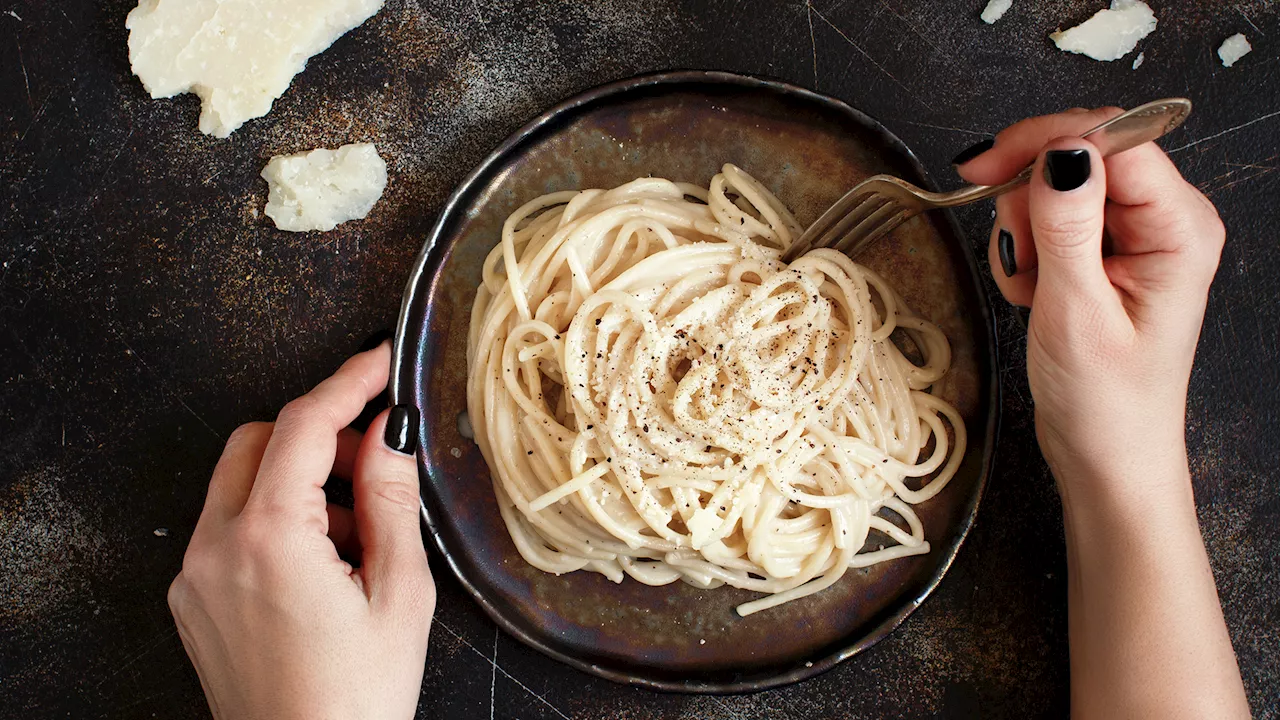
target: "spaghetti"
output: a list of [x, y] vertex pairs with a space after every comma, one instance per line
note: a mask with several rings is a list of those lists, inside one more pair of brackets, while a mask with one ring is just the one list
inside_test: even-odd
[[[913, 313], [884, 279], [834, 250], [815, 250], [787, 267], [778, 258], [801, 230], [788, 210], [762, 185], [734, 165], [725, 165], [706, 188], [654, 178], [635, 180], [614, 189], [555, 192], [526, 203], [506, 220], [499, 245], [488, 255], [474, 305], [468, 341], [468, 410], [510, 537], [529, 564], [550, 573], [592, 570], [620, 583], [626, 575], [651, 586], [683, 580], [701, 588], [731, 585], [767, 594], [737, 607], [743, 616], [820, 591], [836, 583], [847, 569], [929, 551], [914, 505], [935, 496], [954, 475], [965, 450], [965, 428], [957, 410], [929, 391], [950, 366], [950, 345], [939, 328]], [[922, 362], [914, 364], [890, 336], [907, 338]]]

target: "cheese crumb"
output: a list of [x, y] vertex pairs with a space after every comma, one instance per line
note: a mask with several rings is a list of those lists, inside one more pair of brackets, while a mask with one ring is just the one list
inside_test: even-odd
[[1012, 0], [990, 0], [983, 11], [980, 16], [983, 21], [988, 24], [993, 24], [997, 21], [1009, 10], [1012, 5]]
[[1145, 52], [1140, 52], [1136, 57], [1132, 65], [1131, 69], [1134, 70], [1138, 69], [1143, 63], [1145, 58]]
[[269, 185], [269, 196], [265, 211], [279, 229], [288, 231], [331, 230], [340, 223], [365, 217], [383, 193], [387, 179], [386, 165], [372, 143], [346, 144], [336, 150], [318, 149], [303, 153], [273, 157], [261, 173]]
[[1246, 37], [1242, 33], [1237, 33], [1224, 41], [1217, 51], [1224, 67], [1231, 67], [1240, 59], [1247, 54], [1251, 52], [1252, 48]]
[[475, 440], [474, 430], [470, 422], [468, 412], [464, 410], [457, 416], [457, 430], [461, 436], [469, 440]]
[[294, 76], [303, 70], [308, 59], [326, 49], [343, 34], [363, 23], [380, 9], [384, 0], [144, 0], [126, 18], [131, 68], [153, 98], [163, 98], [194, 91], [202, 100], [199, 130], [223, 139], [247, 121], [268, 114], [274, 101], [287, 90]]
[[1154, 31], [1157, 25], [1157, 20], [1151, 8], [1140, 0], [1112, 0], [1110, 8], [1099, 11], [1083, 23], [1067, 30], [1052, 33], [1050, 37], [1061, 50], [1085, 55], [1099, 61], [1114, 61], [1131, 52], [1141, 40]]

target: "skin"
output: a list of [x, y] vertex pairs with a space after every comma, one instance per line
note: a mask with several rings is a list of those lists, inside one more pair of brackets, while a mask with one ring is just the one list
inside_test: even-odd
[[[350, 359], [336, 374], [284, 408], [274, 423], [250, 423], [233, 433], [212, 477], [206, 504], [168, 598], [182, 641], [197, 671], [215, 719], [412, 718], [419, 697], [435, 595], [420, 532], [417, 473], [413, 457], [387, 449], [382, 440], [387, 413], [380, 414], [365, 437], [345, 428], [386, 385], [390, 364], [389, 344]], [[352, 480], [355, 512], [327, 504], [322, 487], [331, 473]], [[356, 570], [342, 556], [360, 564]]]
[[[1111, 108], [1028, 119], [1001, 132], [993, 148], [957, 169], [972, 183], [1005, 182], [1032, 160], [1037, 164], [1030, 186], [1000, 197], [989, 250], [997, 284], [1009, 302], [1031, 308], [1027, 343], [1029, 383], [1035, 400], [1037, 436], [1063, 499], [1068, 559], [1072, 715], [1081, 718], [1248, 718], [1249, 710], [1197, 523], [1184, 438], [1187, 387], [1208, 293], [1225, 237], [1217, 212], [1153, 143], [1104, 160], [1078, 134], [1120, 111]], [[168, 601], [215, 718], [411, 718], [417, 706], [435, 597], [419, 528], [417, 475], [413, 459], [383, 446], [384, 412], [363, 437], [345, 427], [386, 384], [391, 352], [386, 345], [351, 358], [335, 375], [283, 409], [275, 423], [248, 424], [234, 432], [213, 474], [205, 507]], [[1092, 174], [1082, 188], [1060, 193], [1044, 180], [1044, 152], [1080, 148], [1091, 153]], [[353, 481], [354, 512], [326, 504], [322, 487], [331, 474]], [[1018, 274], [1004, 277], [994, 244], [1001, 227], [1014, 234]]]
[[[988, 185], [1008, 180], [1030, 161], [1037, 163], [1028, 187], [999, 198], [989, 251], [997, 283], [1009, 302], [1031, 308], [1027, 344], [1029, 385], [1035, 401], [1037, 437], [1063, 500], [1067, 550], [1072, 713], [1078, 718], [1247, 718], [1250, 714], [1197, 522], [1184, 438], [1187, 386], [1209, 291], [1224, 241], [1225, 231], [1211, 203], [1183, 179], [1165, 154], [1152, 143], [1103, 160], [1090, 142], [1073, 137], [1121, 111], [1106, 108], [1028, 119], [999, 133], [994, 148], [957, 169], [967, 180]], [[1055, 191], [1044, 178], [1045, 151], [1074, 149], [1090, 152], [1092, 172], [1084, 186], [1065, 192]], [[1014, 233], [1018, 273], [1007, 278], [1000, 269], [995, 241], [1001, 227]]]

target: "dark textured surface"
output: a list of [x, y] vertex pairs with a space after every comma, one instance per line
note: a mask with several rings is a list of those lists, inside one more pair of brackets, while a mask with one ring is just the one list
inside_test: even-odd
[[[753, 3], [689, 1], [477, 4], [397, 0], [313, 62], [271, 112], [223, 141], [199, 135], [194, 97], [152, 102], [128, 71], [123, 22], [130, 0], [8, 0], [0, 6], [0, 514], [0, 715], [30, 717], [204, 717], [208, 713], [163, 599], [197, 517], [211, 466], [234, 425], [264, 417], [333, 370], [370, 330], [392, 323], [409, 264], [445, 195], [490, 148], [543, 108], [590, 85], [658, 68], [703, 67], [773, 75], [835, 95], [886, 123], [942, 178], [948, 158], [983, 134], [1024, 116], [1076, 105], [1130, 104], [1182, 94], [1198, 103], [1191, 120], [1163, 142], [1181, 169], [1219, 205], [1230, 235], [1209, 307], [1191, 391], [1188, 436], [1204, 533], [1250, 698], [1258, 717], [1280, 717], [1280, 479], [1275, 471], [1280, 397], [1280, 260], [1276, 256], [1280, 182], [1280, 9], [1270, 0], [1154, 2], [1161, 27], [1145, 42], [1142, 68], [1058, 54], [1044, 36], [1095, 11], [1103, 2], [1023, 0], [994, 28], [975, 19], [982, 0]], [[440, 601], [420, 707], [420, 717], [616, 718], [1059, 717], [1066, 713], [1065, 581], [1059, 504], [1034, 442], [1017, 325], [1007, 307], [996, 300], [1003, 340], [1005, 410], [998, 465], [972, 535], [937, 593], [893, 635], [861, 657], [800, 685], [746, 697], [687, 697], [626, 689], [556, 664], [497, 632], [439, 565]], [[256, 175], [272, 153], [375, 139], [389, 164], [391, 185], [369, 218], [326, 234], [277, 233], [259, 216], [266, 189]], [[1223, 70], [1212, 50], [1237, 30], [1248, 34], [1256, 50], [1233, 68]], [[989, 205], [958, 213], [975, 243], [986, 237]]]
[[[427, 242], [433, 249], [415, 272], [393, 370], [392, 401], [422, 407], [424, 515], [449, 565], [504, 630], [550, 654], [599, 675], [655, 689], [730, 692], [775, 687], [820, 673], [877, 641], [899, 624], [935, 587], [971, 525], [990, 466], [996, 419], [993, 327], [975, 259], [960, 242], [953, 219], [941, 213], [911, 220], [858, 258], [893, 286], [902, 288], [909, 307], [938, 324], [951, 340], [951, 369], [936, 391], [959, 411], [971, 436], [956, 474], [936, 498], [916, 507], [932, 549], [928, 554], [850, 571], [830, 589], [744, 619], [733, 608], [759, 594], [726, 588], [704, 591], [684, 583], [652, 588], [636, 582], [613, 583], [597, 573], [547, 574], [524, 562], [511, 540], [487, 478], [489, 469], [477, 445], [460, 435], [457, 418], [467, 409], [467, 333], [483, 267], [510, 214], [534, 196], [567, 189], [615, 187], [647, 174], [707, 185], [727, 161], [742, 166], [792, 208], [800, 225], [807, 225], [852, 186], [872, 175], [887, 173], [931, 185], [899, 141], [849, 106], [788, 85], [718, 72], [676, 72], [614, 83], [565, 101], [505, 143], [452, 198]], [[889, 541], [875, 532], [866, 545]]]

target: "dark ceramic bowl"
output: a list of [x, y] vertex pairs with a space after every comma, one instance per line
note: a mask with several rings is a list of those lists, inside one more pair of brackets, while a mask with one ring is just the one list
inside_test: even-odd
[[932, 188], [922, 167], [902, 142], [873, 120], [839, 101], [786, 84], [719, 72], [677, 72], [645, 76], [598, 87], [550, 109], [507, 140], [464, 180], [449, 199], [416, 262], [407, 286], [397, 330], [391, 384], [393, 401], [421, 408], [419, 460], [423, 516], [434, 542], [462, 584], [504, 630], [555, 659], [612, 680], [658, 689], [693, 692], [738, 692], [770, 688], [814, 675], [874, 644], [904, 620], [938, 584], [971, 526], [991, 465], [998, 410], [994, 331], [973, 254], [948, 213], [915, 218], [858, 259], [885, 276], [918, 312], [938, 323], [953, 343], [953, 367], [939, 391], [962, 412], [972, 437], [958, 474], [942, 493], [918, 508], [932, 552], [853, 571], [827, 591], [745, 618], [733, 609], [754, 594], [730, 588], [704, 591], [682, 583], [654, 588], [628, 580], [618, 585], [587, 571], [556, 576], [533, 569], [519, 556], [499, 515], [485, 462], [477, 446], [459, 433], [458, 416], [466, 409], [466, 339], [471, 308], [485, 256], [497, 242], [504, 218], [527, 199], [560, 189], [609, 188], [646, 174], [705, 185], [725, 161], [741, 166], [768, 187], [807, 225], [854, 183], [884, 171]]

